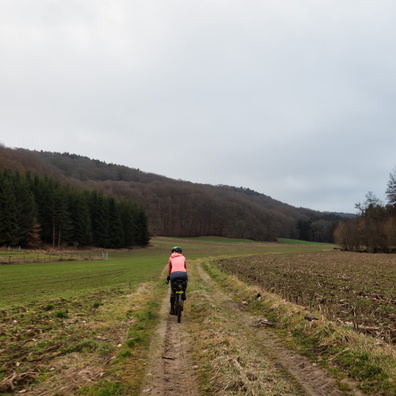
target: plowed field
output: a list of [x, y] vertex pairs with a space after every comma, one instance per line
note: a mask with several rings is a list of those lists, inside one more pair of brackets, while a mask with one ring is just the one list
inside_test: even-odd
[[217, 263], [224, 271], [237, 275], [250, 283], [256, 284], [268, 291], [275, 293], [290, 301], [324, 314], [328, 318], [350, 327], [354, 327], [357, 331], [366, 332], [394, 343], [396, 338], [396, 256], [383, 254], [369, 254], [338, 252], [316, 252], [297, 254], [270, 254], [244, 258], [234, 258], [221, 260]]

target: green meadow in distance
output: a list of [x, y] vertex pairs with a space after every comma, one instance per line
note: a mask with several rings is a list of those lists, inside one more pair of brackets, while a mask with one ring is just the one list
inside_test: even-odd
[[[69, 298], [101, 291], [128, 289], [135, 289], [139, 284], [159, 278], [167, 263], [171, 247], [175, 245], [181, 245], [188, 261], [206, 257], [219, 257], [242, 256], [254, 254], [267, 254], [284, 252], [294, 248], [286, 245], [263, 243], [222, 238], [175, 238], [157, 237], [152, 240], [150, 247], [143, 249], [138, 249], [127, 251], [109, 251], [109, 260], [83, 261], [60, 261], [41, 263], [32, 263], [8, 265], [0, 265], [0, 309], [15, 305], [24, 305], [32, 302], [45, 301], [56, 298]], [[309, 245], [304, 246], [298, 245], [297, 249], [318, 249], [318, 247]]]

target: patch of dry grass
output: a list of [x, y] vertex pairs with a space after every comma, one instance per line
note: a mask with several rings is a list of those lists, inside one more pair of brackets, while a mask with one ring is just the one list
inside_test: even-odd
[[[100, 389], [111, 389], [109, 394], [131, 394], [128, 389], [138, 389], [144, 375], [144, 354], [147, 340], [150, 336], [150, 329], [154, 324], [156, 316], [155, 311], [155, 303], [158, 293], [164, 293], [164, 288], [157, 288], [155, 283], [146, 283], [141, 285], [135, 293], [107, 296], [102, 294], [100, 304], [93, 304], [92, 301], [75, 303], [65, 300], [60, 301], [48, 311], [39, 306], [15, 314], [5, 313], [6, 320], [1, 327], [11, 342], [1, 344], [2, 356], [5, 360], [2, 370], [5, 375], [0, 380], [0, 393], [13, 392], [22, 392], [27, 395], [69, 395], [73, 394], [88, 395], [100, 394]], [[57, 309], [65, 312], [65, 316], [55, 317]], [[147, 337], [140, 335], [147, 330]]]
[[[80, 394], [92, 396], [101, 394], [122, 395], [127, 395], [131, 396], [139, 394], [144, 379], [148, 357], [149, 346], [153, 332], [158, 322], [158, 313], [160, 306], [159, 301], [162, 301], [162, 296], [166, 290], [162, 284], [149, 283], [143, 284], [138, 288], [137, 292], [130, 296], [126, 296], [130, 301], [128, 310], [132, 312], [133, 320], [127, 324], [128, 329], [124, 334], [123, 343], [118, 345], [119, 349], [117, 354], [112, 361], [110, 366], [106, 373], [107, 377], [103, 380], [88, 388], [80, 389]], [[122, 307], [120, 312], [113, 312], [116, 322], [120, 322], [120, 313], [122, 317]], [[106, 318], [110, 317], [111, 313], [107, 311]]]

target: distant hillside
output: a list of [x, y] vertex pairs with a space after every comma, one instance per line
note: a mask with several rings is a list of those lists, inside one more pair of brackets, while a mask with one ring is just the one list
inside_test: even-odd
[[207, 235], [242, 238], [257, 240], [270, 241], [280, 237], [328, 242], [332, 241], [333, 230], [342, 217], [331, 213], [324, 213], [302, 208], [297, 208], [245, 187], [236, 187], [221, 185], [216, 186], [177, 180], [120, 165], [106, 163], [99, 160], [68, 153], [39, 152], [22, 149], [11, 149], [0, 146], [0, 168], [8, 168], [21, 171], [28, 171], [41, 176], [47, 176], [75, 187], [99, 191], [119, 199], [131, 199], [144, 207], [148, 218], [151, 235], [177, 236], [182, 237]]

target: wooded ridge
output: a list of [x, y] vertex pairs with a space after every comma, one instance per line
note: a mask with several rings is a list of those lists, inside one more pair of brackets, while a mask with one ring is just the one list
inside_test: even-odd
[[209, 235], [265, 241], [273, 241], [281, 237], [323, 242], [332, 242], [334, 229], [343, 217], [338, 214], [316, 211], [305, 208], [297, 208], [245, 187], [237, 187], [222, 185], [201, 184], [173, 179], [120, 165], [106, 163], [99, 160], [73, 154], [36, 151], [19, 148], [11, 149], [0, 145], [0, 169], [10, 169], [22, 172], [29, 171], [33, 175], [46, 176], [69, 186], [90, 191], [97, 191], [120, 200], [128, 199], [143, 207], [148, 219], [148, 228], [151, 235], [189, 237]]

